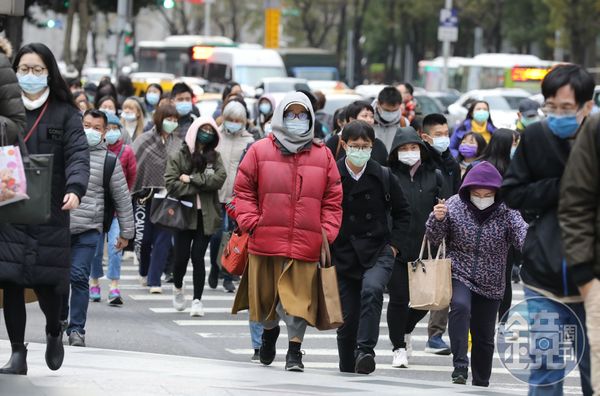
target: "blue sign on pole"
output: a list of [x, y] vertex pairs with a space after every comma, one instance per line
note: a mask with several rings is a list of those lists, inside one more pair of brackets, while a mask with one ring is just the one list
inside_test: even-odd
[[439, 22], [438, 33], [438, 40], [441, 41], [455, 42], [458, 38], [458, 14], [456, 8], [448, 9], [445, 8], [440, 10]]

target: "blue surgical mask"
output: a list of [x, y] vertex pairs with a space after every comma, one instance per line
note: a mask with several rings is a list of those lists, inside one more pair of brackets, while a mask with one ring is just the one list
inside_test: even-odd
[[272, 109], [272, 107], [270, 103], [264, 102], [259, 105], [259, 109], [260, 113], [265, 114], [265, 115], [270, 113]]
[[292, 120], [284, 120], [284, 127], [289, 134], [296, 135], [301, 135], [305, 133], [309, 130], [310, 126], [310, 120], [300, 120], [296, 118]]
[[524, 117], [524, 115], [521, 119], [521, 124], [525, 127], [526, 127], [536, 122], [540, 121], [540, 117], [538, 116], [528, 117]]
[[115, 144], [121, 137], [121, 131], [118, 129], [114, 130], [109, 130], [105, 135], [105, 139], [108, 144], [111, 145]]
[[45, 89], [48, 85], [47, 80], [49, 75], [43, 75], [37, 76], [31, 73], [25, 75], [21, 75], [17, 74], [18, 80], [19, 85], [24, 92], [30, 94], [35, 94]]
[[181, 102], [176, 102], [175, 106], [177, 111], [180, 116], [184, 116], [188, 114], [192, 111], [193, 106], [191, 102], [187, 101], [183, 101]]
[[88, 143], [90, 147], [96, 146], [101, 143], [102, 139], [102, 133], [94, 129], [90, 128], [85, 128], [84, 130]]
[[238, 132], [243, 128], [243, 124], [241, 123], [233, 122], [229, 121], [225, 121], [224, 124], [225, 130], [231, 134], [239, 133]]
[[160, 94], [152, 92], [146, 94], [146, 100], [150, 105], [155, 106], [157, 105], [160, 99]]
[[450, 138], [448, 137], [435, 137], [437, 138], [433, 138], [433, 142], [432, 147], [440, 154], [445, 152], [448, 148], [450, 144]]
[[514, 146], [511, 148], [510, 155], [511, 160], [514, 156], [516, 151], [516, 149], [518, 147], [515, 146]]
[[108, 115], [109, 114], [115, 115], [116, 113], [116, 111], [111, 109], [103, 108], [98, 109]]
[[137, 117], [135, 113], [129, 112], [123, 112], [122, 115], [123, 119], [127, 121], [136, 121], [137, 119]]
[[489, 112], [486, 110], [475, 110], [473, 114], [473, 119], [479, 123], [483, 123], [487, 121], [489, 118]]
[[553, 114], [549, 114], [547, 118], [548, 126], [554, 135], [562, 139], [572, 138], [576, 133], [579, 127], [579, 123], [575, 114], [571, 115], [563, 115], [561, 116]]

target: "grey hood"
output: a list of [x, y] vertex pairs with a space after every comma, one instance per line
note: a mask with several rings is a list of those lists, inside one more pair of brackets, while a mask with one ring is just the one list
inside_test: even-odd
[[[300, 92], [292, 92], [285, 95], [275, 110], [271, 122], [273, 134], [283, 147], [292, 153], [296, 153], [314, 139], [314, 123], [315, 115], [309, 98], [304, 94]], [[292, 103], [298, 103], [303, 105], [309, 111], [310, 117], [310, 126], [308, 131], [301, 135], [289, 133], [284, 125], [284, 112]]]

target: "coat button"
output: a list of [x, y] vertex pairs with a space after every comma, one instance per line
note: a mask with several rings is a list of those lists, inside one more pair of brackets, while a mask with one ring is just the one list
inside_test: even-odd
[[370, 198], [370, 194], [365, 194], [365, 198], [366, 200], [370, 200], [371, 196]]
[[366, 235], [367, 237], [371, 237], [372, 235], [372, 233], [371, 232], [367, 232]]
[[350, 221], [355, 221], [355, 219], [356, 219], [354, 215], [350, 215], [349, 218]]
[[366, 214], [366, 219], [369, 220], [371, 220], [372, 219], [372, 215], [369, 213]]
[[353, 201], [353, 197], [351, 196], [348, 197], [348, 202], [352, 202]]

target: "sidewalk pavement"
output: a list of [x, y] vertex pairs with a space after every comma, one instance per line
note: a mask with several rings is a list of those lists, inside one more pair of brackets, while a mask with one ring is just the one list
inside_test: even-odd
[[[0, 375], [0, 395], [22, 396], [53, 396], [138, 395], [151, 396], [174, 395], [266, 395], [327, 395], [343, 394], [358, 395], [417, 395], [421, 396], [458, 395], [485, 395], [496, 396], [522, 394], [522, 390], [492, 389], [455, 385], [443, 382], [420, 381], [408, 379], [382, 376], [377, 374], [367, 376], [338, 373], [334, 371], [310, 369], [303, 373], [285, 372], [280, 365], [273, 367], [263, 367], [257, 364], [167, 355], [88, 348], [65, 347], [65, 361], [60, 371], [52, 372], [47, 368], [44, 359], [45, 345], [29, 343], [28, 361], [29, 371], [27, 376]], [[0, 363], [8, 360], [10, 348], [8, 341], [0, 341]], [[279, 354], [275, 361], [283, 360], [284, 356]]]

